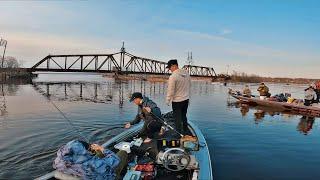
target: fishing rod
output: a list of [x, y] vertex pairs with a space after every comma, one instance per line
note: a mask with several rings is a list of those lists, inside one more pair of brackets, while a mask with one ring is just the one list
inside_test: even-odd
[[74, 128], [80, 137], [84, 139], [86, 142], [90, 144], [90, 142], [88, 138], [81, 133], [80, 129], [75, 126], [71, 121], [58, 107], [53, 101], [49, 100], [49, 101], [58, 111], [64, 118], [65, 119], [68, 121], [72, 128]]
[[163, 122], [165, 126], [169, 127], [170, 129], [174, 131], [178, 134], [181, 136], [179, 137], [181, 137], [185, 136], [179, 132], [165, 121], [163, 118], [159, 117], [152, 113], [152, 111], [150, 111], [150, 114], [155, 117], [159, 120]]

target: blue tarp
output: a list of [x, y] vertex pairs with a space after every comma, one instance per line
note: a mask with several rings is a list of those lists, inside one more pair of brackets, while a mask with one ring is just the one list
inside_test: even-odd
[[63, 146], [58, 150], [56, 159], [54, 161], [53, 167], [59, 171], [68, 174], [79, 176], [84, 179], [108, 180], [112, 180], [116, 177], [114, 172], [120, 161], [119, 157], [111, 151], [105, 148], [104, 152], [105, 158], [100, 158], [96, 156], [87, 150], [85, 146], [80, 141], [74, 140]]

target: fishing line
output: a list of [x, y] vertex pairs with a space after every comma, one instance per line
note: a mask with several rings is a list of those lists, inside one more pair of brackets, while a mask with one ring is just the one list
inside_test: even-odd
[[80, 129], [76, 127], [66, 115], [57, 107], [55, 103], [52, 102], [54, 101], [49, 100], [49, 101], [58, 111], [64, 118], [65, 119], [68, 121], [72, 128], [74, 128], [81, 138], [82, 137], [87, 143], [91, 144], [90, 143], [89, 139], [85, 138], [87, 137], [85, 136], [81, 133]]
[[113, 127], [105, 129], [105, 131], [110, 131], [111, 130], [125, 128], [122, 126], [117, 126]]
[[[124, 125], [126, 124], [126, 122], [123, 122], [123, 123], [115, 123], [115, 124], [110, 124], [110, 125], [112, 125], [112, 126], [121, 126], [124, 127]], [[108, 124], [109, 125], [109, 124]]]

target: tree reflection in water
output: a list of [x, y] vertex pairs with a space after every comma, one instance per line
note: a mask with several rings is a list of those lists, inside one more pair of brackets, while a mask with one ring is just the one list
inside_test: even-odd
[[19, 90], [19, 85], [15, 83], [11, 83], [9, 84], [1, 84], [0, 97], [0, 116], [3, 117], [7, 116], [8, 115], [6, 99], [6, 96], [14, 96], [16, 95], [18, 90]]

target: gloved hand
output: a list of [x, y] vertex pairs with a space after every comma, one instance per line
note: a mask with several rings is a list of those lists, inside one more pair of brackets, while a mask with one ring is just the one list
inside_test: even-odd
[[125, 128], [128, 129], [132, 126], [130, 125], [132, 124], [128, 123], [126, 125], [125, 123]]

